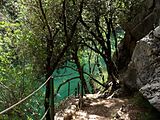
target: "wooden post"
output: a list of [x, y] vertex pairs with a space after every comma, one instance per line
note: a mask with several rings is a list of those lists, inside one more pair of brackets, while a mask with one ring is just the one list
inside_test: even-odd
[[81, 95], [79, 101], [79, 108], [81, 109], [83, 106], [83, 84], [84, 86], [83, 82], [84, 83], [82, 79], [81, 80]]
[[51, 120], [54, 120], [55, 111], [54, 108], [54, 79], [52, 77], [50, 81], [51, 85]]
[[70, 94], [70, 82], [68, 82], [68, 98]]
[[80, 90], [80, 86], [78, 81], [77, 89], [78, 87], [77, 95], [78, 93], [78, 97], [79, 99]]
[[77, 88], [75, 88], [75, 98], [77, 95]]
[[81, 80], [81, 98], [83, 98], [83, 80]]

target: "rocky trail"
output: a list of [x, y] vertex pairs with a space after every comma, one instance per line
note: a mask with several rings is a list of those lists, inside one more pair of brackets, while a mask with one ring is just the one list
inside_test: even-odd
[[[112, 97], [104, 98], [98, 96], [100, 95], [96, 94], [88, 94], [83, 98], [84, 102], [83, 107], [80, 109], [79, 110], [78, 103], [79, 99], [72, 98], [68, 99], [64, 102], [61, 105], [60, 111], [56, 113], [55, 120], [159, 120], [160, 117], [156, 116], [152, 119], [150, 115], [150, 110], [152, 109], [148, 109], [145, 107], [139, 106], [133, 103], [131, 99], [133, 98], [110, 98]], [[144, 117], [149, 117], [145, 119], [144, 118]]]

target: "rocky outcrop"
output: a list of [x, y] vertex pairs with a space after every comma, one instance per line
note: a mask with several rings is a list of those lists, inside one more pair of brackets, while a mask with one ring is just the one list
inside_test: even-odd
[[121, 25], [125, 32], [126, 32], [125, 35], [124, 39], [122, 40], [119, 46], [119, 55], [117, 59], [115, 60], [114, 60], [117, 65], [118, 69], [121, 70], [125, 69], [125, 66], [127, 66], [130, 60], [136, 45], [136, 42], [142, 38], [152, 30], [154, 29], [154, 26], [157, 26], [160, 18], [160, 0], [144, 0], [144, 2], [141, 8], [140, 9], [142, 10], [137, 10], [136, 16], [133, 16], [131, 20], [125, 22]]
[[124, 73], [123, 77], [123, 81], [129, 88], [138, 90], [142, 93], [145, 98], [147, 98], [150, 103], [156, 108], [160, 111], [160, 37], [157, 35], [160, 35], [160, 32], [158, 27], [153, 31], [148, 34], [150, 35], [148, 35], [139, 41], [138, 41], [132, 56], [130, 63], [129, 63], [127, 71]]

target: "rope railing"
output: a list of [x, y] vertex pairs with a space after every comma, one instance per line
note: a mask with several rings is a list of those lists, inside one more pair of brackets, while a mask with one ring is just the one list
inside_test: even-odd
[[52, 76], [50, 76], [41, 86], [30, 94], [26, 97], [21, 100], [8, 108], [0, 112], [0, 115], [3, 114], [12, 109], [23, 102], [29, 98], [37, 92], [50, 80]]
[[48, 112], [50, 108], [48, 108], [40, 120], [43, 120]]
[[[45, 85], [46, 85], [46, 83], [52, 78], [52, 74], [43, 84], [31, 93], [29, 95], [22, 99], [18, 102], [12, 105], [4, 110], [0, 112], [0, 115], [5, 113], [19, 105], [28, 99], [36, 93]], [[50, 106], [45, 112], [41, 119], [39, 120], [43, 120], [47, 114], [50, 109]], [[65, 83], [70, 82], [70, 80], [77, 78], [79, 78], [79, 76], [77, 77], [75, 77], [68, 80], [61, 84], [60, 84], [59, 88], [60, 87], [65, 84]], [[71, 92], [73, 90], [69, 88]], [[59, 91], [60, 88], [57, 90]], [[65, 93], [64, 91], [63, 94]], [[71, 94], [72, 95], [75, 93]]]

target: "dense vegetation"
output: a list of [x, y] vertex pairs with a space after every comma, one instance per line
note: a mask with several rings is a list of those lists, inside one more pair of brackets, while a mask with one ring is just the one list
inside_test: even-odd
[[[114, 56], [118, 58], [118, 51], [117, 47], [118, 43], [122, 38], [124, 34], [120, 24], [131, 20], [136, 14], [129, 14], [135, 12], [133, 11], [138, 10], [140, 2], [137, 0], [70, 0], [1, 0], [0, 23], [0, 90], [0, 109], [1, 111], [16, 103], [34, 91], [52, 75], [53, 77], [47, 84], [29, 99], [2, 115], [0, 115], [0, 119], [7, 119], [11, 118], [18, 119], [40, 119], [49, 106], [54, 107], [54, 96], [56, 99], [58, 85], [77, 80], [75, 87], [72, 83], [74, 91], [78, 82], [81, 86], [81, 98], [84, 93], [94, 93], [97, 86], [101, 86], [107, 89], [110, 84], [112, 88], [111, 92], [118, 87], [118, 82], [116, 78], [118, 73], [116, 66], [112, 59], [113, 52], [115, 51]], [[50, 112], [52, 115], [52, 109], [50, 109], [47, 115], [47, 119], [50, 119]], [[53, 83], [54, 79], [55, 86]]]

